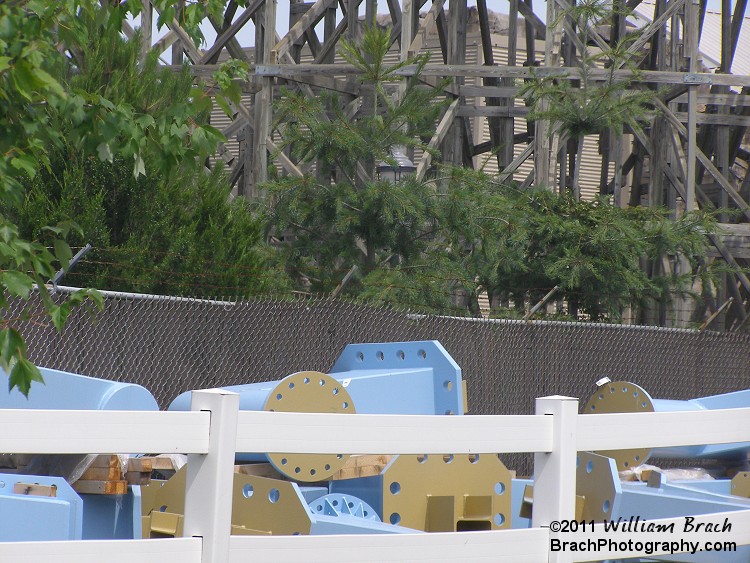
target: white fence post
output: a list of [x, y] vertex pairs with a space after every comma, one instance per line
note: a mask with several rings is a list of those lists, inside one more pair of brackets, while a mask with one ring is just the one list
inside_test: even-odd
[[[551, 453], [534, 453], [534, 487], [532, 521], [532, 527], [549, 526], [552, 521], [571, 520], [575, 518], [576, 480], [576, 431], [579, 399], [561, 396], [536, 398], [535, 415], [550, 415], [554, 417], [553, 430], [553, 448]], [[550, 562], [562, 562], [571, 560], [571, 552], [552, 552], [549, 558]]]
[[219, 389], [192, 391], [191, 410], [198, 411], [207, 411], [211, 412], [208, 455], [192, 454], [188, 456], [184, 528], [184, 537], [202, 537], [202, 563], [225, 563], [229, 558], [229, 544], [231, 528], [232, 493], [239, 405], [239, 395]]

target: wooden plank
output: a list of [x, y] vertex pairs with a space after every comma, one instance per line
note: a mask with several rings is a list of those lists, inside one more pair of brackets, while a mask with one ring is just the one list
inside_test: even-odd
[[114, 480], [120, 480], [122, 476], [122, 470], [118, 467], [90, 467], [84, 471], [79, 480], [99, 480], [103, 481]]
[[153, 469], [153, 458], [148, 457], [138, 458], [130, 457], [132, 458], [128, 458], [128, 463], [127, 472], [151, 472]]
[[[513, 98], [518, 97], [519, 88], [513, 87], [496, 86], [474, 85], [461, 85], [458, 89], [458, 95], [466, 97], [502, 97]], [[749, 104], [750, 106], [750, 96], [748, 96]]]
[[[750, 126], [750, 116], [734, 115], [730, 114], [696, 113], [696, 123], [699, 124], [727, 126], [744, 127]], [[687, 112], [675, 112], [675, 116], [683, 123], [688, 122], [690, 114]]]
[[508, 118], [517, 117], [523, 117], [529, 114], [529, 108], [525, 107], [505, 106], [482, 106], [464, 105], [459, 107], [457, 115], [461, 117], [504, 117]]
[[94, 494], [117, 495], [122, 495], [127, 493], [128, 482], [124, 480], [110, 481], [93, 481], [77, 481], [70, 486], [77, 492], [83, 494]]
[[251, 464], [245, 464], [235, 465], [234, 472], [244, 475], [256, 476], [281, 480], [288, 480], [285, 476], [280, 473], [269, 463], [253, 463]]
[[120, 458], [116, 455], [98, 455], [89, 465], [89, 467], [98, 468], [116, 468], [119, 470], [121, 467]]
[[128, 484], [133, 485], [137, 485], [141, 486], [148, 485], [151, 481], [151, 472], [139, 472], [132, 471], [125, 473], [125, 480]]
[[[571, 67], [549, 66], [528, 67], [490, 66], [470, 64], [457, 65], [451, 64], [446, 65], [430, 63], [424, 66], [422, 76], [455, 77], [478, 77], [523, 78], [545, 77], [574, 80], [582, 79], [580, 68]], [[712, 84], [730, 86], [750, 86], [750, 76], [742, 75], [639, 70], [622, 69], [612, 73], [615, 80], [630, 80], [635, 84]], [[259, 75], [284, 77], [311, 74], [330, 74], [347, 75], [361, 73], [354, 66], [345, 64], [321, 65], [303, 63], [301, 64], [258, 65], [254, 67], [254, 72]], [[591, 69], [588, 73], [591, 80], [596, 82], [609, 80], [610, 71], [603, 69]], [[416, 65], [408, 65], [393, 72], [397, 76], [413, 76], [417, 70]]]
[[390, 455], [360, 455], [349, 457], [347, 461], [341, 469], [332, 476], [332, 480], [339, 480], [373, 476], [380, 475], [387, 465], [390, 463], [394, 456]]
[[16, 482], [13, 486], [13, 494], [20, 495], [38, 496], [45, 497], [57, 497], [57, 485], [42, 485], [35, 483]]

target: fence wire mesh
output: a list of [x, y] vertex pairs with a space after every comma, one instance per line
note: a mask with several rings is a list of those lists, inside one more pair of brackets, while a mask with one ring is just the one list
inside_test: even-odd
[[[747, 388], [750, 384], [750, 338], [747, 334], [597, 324], [484, 320], [414, 314], [336, 300], [226, 302], [163, 297], [146, 299], [123, 296], [106, 296], [104, 309], [93, 318], [82, 310], [73, 313], [61, 334], [41, 320], [42, 304], [35, 299], [28, 305], [32, 320], [19, 323], [32, 360], [38, 365], [118, 381], [138, 383], [151, 391], [164, 409], [176, 395], [186, 390], [281, 379], [288, 374], [303, 370], [328, 371], [347, 343], [438, 339], [461, 367], [468, 390], [470, 414], [533, 414], [535, 397], [556, 394], [579, 397], [583, 405], [595, 389], [594, 382], [604, 376], [636, 382], [657, 398], [685, 399]], [[511, 466], [528, 468], [528, 457], [520, 458]], [[20, 313], [20, 302], [10, 314]]]

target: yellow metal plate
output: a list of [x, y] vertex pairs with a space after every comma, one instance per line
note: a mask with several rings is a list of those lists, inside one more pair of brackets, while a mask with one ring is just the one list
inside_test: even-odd
[[383, 473], [383, 521], [430, 532], [509, 529], [511, 523], [511, 474], [496, 454], [457, 455], [401, 455], [394, 458]]
[[576, 494], [584, 499], [582, 513], [580, 518], [587, 521], [592, 520], [599, 522], [612, 519], [612, 510], [616, 492], [614, 479], [619, 479], [619, 475], [611, 470], [609, 456], [599, 455], [588, 452], [579, 452], [577, 459]]
[[[633, 383], [625, 381], [617, 381], [602, 385], [586, 404], [584, 408], [583, 414], [654, 412], [653, 402], [647, 392], [639, 386]], [[647, 448], [639, 449], [609, 450], [595, 452], [601, 455], [615, 459], [617, 467], [620, 471], [645, 463], [651, 454], [651, 449]]]
[[[292, 374], [281, 380], [270, 394], [264, 406], [264, 410], [282, 412], [338, 413], [352, 414], [356, 412], [352, 399], [344, 386], [329, 375], [314, 371], [305, 371]], [[303, 454], [269, 453], [268, 458], [277, 471], [296, 481], [307, 482], [315, 482], [328, 479], [342, 468], [349, 456], [341, 454]]]

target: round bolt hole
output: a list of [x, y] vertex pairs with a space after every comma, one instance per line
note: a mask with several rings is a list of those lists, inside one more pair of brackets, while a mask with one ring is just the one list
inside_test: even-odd
[[285, 465], [289, 462], [288, 461], [286, 458], [282, 458], [281, 460], [281, 464], [284, 465]]
[[421, 455], [417, 455], [416, 459], [420, 464], [426, 462], [428, 458], [428, 455], [424, 454], [419, 454]]
[[448, 380], [446, 380], [443, 385], [444, 389], [447, 391], [451, 391], [453, 387], [453, 385], [452, 381]]
[[310, 471], [310, 475], [313, 476], [316, 474], [316, 470], [315, 469], [311, 469]]
[[426, 359], [426, 355], [427, 355], [425, 350], [419, 350], [417, 354], [420, 359]]
[[269, 491], [268, 496], [268, 498], [271, 503], [277, 503], [280, 497], [280, 493], [278, 489], [274, 488], [273, 488]]
[[336, 458], [339, 460], [343, 458], [343, 454], [336, 454]]
[[162, 505], [159, 509], [160, 512], [166, 512], [167, 508], [168, 508], [167, 505]]
[[591, 405], [590, 409], [591, 411], [595, 411], [596, 407], [595, 405]]
[[324, 467], [325, 470], [328, 471], [332, 468], [331, 467], [330, 464], [326, 464]]
[[392, 513], [389, 518], [390, 523], [394, 525], [400, 524], [401, 518], [400, 514], [396, 513]]
[[610, 500], [605, 500], [602, 506], [602, 509], [604, 513], [609, 513], [611, 506]]
[[493, 520], [494, 524], [498, 526], [502, 526], [505, 522], [505, 518], [503, 514], [499, 513], [497, 513], [496, 515], [495, 513]]
[[334, 507], [338, 506], [338, 500], [333, 500], [332, 504]]
[[405, 358], [405, 354], [403, 351], [399, 350], [398, 352], [397, 350], [397, 358], [400, 360], [404, 360]]
[[593, 461], [588, 461], [586, 467], [586, 471], [589, 475], [593, 470]]
[[494, 486], [494, 490], [495, 494], [500, 495], [501, 495], [505, 492], [506, 488], [505, 484], [501, 482], [497, 482]]
[[254, 492], [253, 487], [251, 484], [245, 484], [243, 488], [243, 494], [245, 498], [250, 498], [252, 497]]
[[400, 483], [393, 481], [390, 485], [390, 492], [395, 495], [399, 493], [401, 489]]
[[325, 385], [325, 381], [324, 379], [320, 379], [319, 382], [319, 384], [321, 387]]
[[623, 387], [622, 390], [623, 393], [627, 393], [628, 388], [627, 387]]
[[301, 472], [301, 468], [299, 467], [295, 467], [294, 471], [297, 475], [298, 474]]
[[354, 504], [353, 502], [349, 502], [348, 505], [348, 506], [350, 509], [353, 508]]
[[288, 385], [289, 389], [293, 389], [295, 386], [294, 382], [290, 382]]
[[364, 362], [364, 356], [363, 352], [358, 352], [356, 356], [358, 361], [362, 362], [363, 360]]
[[323, 508], [322, 505], [317, 505], [317, 511], [322, 511]]
[[347, 409], [349, 407], [349, 403], [345, 401], [345, 402], [342, 403], [342, 407], [345, 409]]
[[454, 413], [453, 411], [449, 409], [450, 410], [446, 410], [444, 414], [447, 415], [453, 415]]
[[384, 360], [384, 354], [382, 351], [378, 351], [376, 354], [376, 356], [377, 360], [382, 361]]
[[333, 390], [333, 395], [338, 395], [339, 393], [339, 388], [337, 387], [336, 386]]
[[283, 396], [281, 395], [283, 394], [279, 393], [276, 395], [276, 399], [279, 400], [281, 400]]
[[443, 459], [444, 463], [449, 464], [453, 462], [454, 456], [451, 454], [447, 454], [443, 456]]
[[610, 393], [615, 393], [615, 391], [616, 391], [614, 387], [610, 387]]
[[303, 383], [305, 384], [309, 384], [310, 380], [310, 378], [306, 377], [303, 379]]
[[468, 457], [469, 462], [472, 464], [474, 464], [478, 463], [480, 457], [479, 454], [470, 454]]

